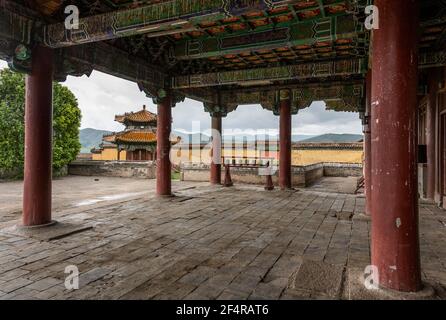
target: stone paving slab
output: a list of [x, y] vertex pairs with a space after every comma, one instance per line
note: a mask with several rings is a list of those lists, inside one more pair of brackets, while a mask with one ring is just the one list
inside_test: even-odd
[[14, 236], [29, 238], [33, 238], [37, 240], [44, 241], [49, 241], [59, 239], [65, 237], [88, 230], [92, 229], [94, 225], [87, 223], [76, 224], [70, 223], [56, 223], [47, 227], [39, 228], [28, 228], [20, 226], [16, 224], [12, 226], [1, 229], [0, 232], [2, 234], [6, 234]]
[[[361, 196], [308, 189], [289, 192], [265, 191], [261, 187], [240, 185], [232, 188], [210, 187], [206, 184], [184, 184], [176, 185], [176, 197], [165, 199], [156, 198], [147, 193], [140, 196], [89, 206], [56, 210], [54, 217], [61, 225], [71, 226], [63, 232], [54, 228], [41, 231], [38, 236], [9, 231], [19, 220], [2, 217], [0, 224], [0, 299], [324, 299], [336, 299], [363, 298], [367, 295], [353, 295], [348, 292], [352, 271], [361, 273], [370, 262], [370, 220], [354, 218], [364, 214], [364, 200]], [[435, 289], [436, 298], [445, 298], [446, 278], [446, 241], [445, 211], [428, 204], [420, 206], [420, 240], [424, 281], [429, 281]], [[80, 275], [79, 290], [68, 290], [64, 287], [66, 266], [77, 266]], [[95, 226], [83, 230], [84, 226]]]
[[334, 265], [323, 262], [305, 260], [298, 270], [289, 287], [289, 290], [306, 291], [313, 295], [321, 296], [325, 296], [329, 298], [335, 298], [340, 297], [344, 267], [340, 265]]

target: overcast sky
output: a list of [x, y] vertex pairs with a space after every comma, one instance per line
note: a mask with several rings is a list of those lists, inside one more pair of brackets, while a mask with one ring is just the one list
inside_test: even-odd
[[[85, 76], [81, 77], [70, 77], [62, 84], [69, 88], [77, 97], [82, 114], [82, 128], [91, 128], [115, 131], [119, 131], [123, 129], [122, 125], [114, 121], [114, 115], [140, 110], [145, 103], [150, 111], [156, 112], [156, 108], [151, 99], [146, 98], [144, 93], [140, 92], [136, 83], [125, 80], [99, 72], [94, 71], [89, 78]], [[293, 116], [293, 134], [317, 135], [327, 133], [349, 133], [362, 134], [361, 123], [357, 113], [349, 113], [326, 111], [324, 102], [314, 102], [311, 107], [300, 111], [298, 115]], [[272, 133], [277, 131], [279, 123], [278, 118], [271, 112], [263, 109], [258, 105], [243, 105], [223, 119], [223, 129], [242, 130], [252, 130], [267, 129]], [[189, 132], [206, 131], [210, 126], [210, 117], [204, 110], [202, 103], [187, 98], [185, 102], [177, 104], [173, 111], [173, 129]], [[5, 62], [0, 60], [0, 69], [8, 66]]]

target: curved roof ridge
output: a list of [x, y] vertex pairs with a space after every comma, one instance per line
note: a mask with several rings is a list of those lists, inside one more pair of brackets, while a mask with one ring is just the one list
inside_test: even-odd
[[157, 120], [157, 115], [147, 110], [145, 105], [143, 105], [143, 109], [139, 111], [135, 112], [131, 111], [132, 112], [127, 112], [123, 115], [116, 115], [115, 117], [115, 121], [122, 123], [126, 122], [127, 121], [143, 123], [156, 122]]

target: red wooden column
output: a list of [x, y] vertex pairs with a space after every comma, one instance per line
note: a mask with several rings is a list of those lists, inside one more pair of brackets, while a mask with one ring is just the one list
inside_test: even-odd
[[221, 136], [222, 130], [222, 118], [220, 114], [216, 114], [212, 116], [212, 155], [210, 171], [210, 184], [221, 184], [221, 150], [222, 134]]
[[157, 110], [157, 166], [156, 170], [157, 184], [157, 196], [168, 196], [172, 195], [171, 190], [171, 166], [170, 155], [171, 145], [170, 140], [172, 117], [172, 97], [169, 92], [166, 96], [158, 101]]
[[429, 80], [428, 84], [429, 88], [429, 92], [427, 108], [426, 113], [426, 134], [427, 156], [427, 186], [426, 190], [427, 198], [433, 200], [435, 199], [436, 185], [436, 125], [437, 103], [438, 85], [439, 79], [438, 74], [438, 70], [431, 70], [429, 73]]
[[280, 130], [279, 153], [279, 185], [282, 190], [288, 189], [292, 189], [291, 172], [291, 130], [292, 124], [291, 109], [290, 90], [282, 90], [280, 93]]
[[418, 18], [419, 12], [417, 0], [375, 0], [375, 4], [379, 9], [380, 21], [379, 29], [373, 31], [372, 127], [372, 247], [372, 264], [378, 268], [380, 285], [385, 288], [408, 292], [414, 292], [422, 289], [420, 268], [418, 220], [417, 171], [417, 92], [418, 40], [416, 36], [419, 30]]
[[372, 172], [371, 159], [371, 149], [372, 147], [371, 140], [371, 90], [372, 80], [371, 71], [369, 71], [366, 78], [366, 107], [364, 131], [364, 171], [365, 191], [366, 199], [365, 212], [367, 215], [371, 215], [371, 209], [372, 201], [371, 196], [372, 190], [371, 185], [372, 187], [371, 176]]
[[26, 76], [25, 119], [25, 149], [24, 172], [23, 215], [22, 221], [24, 226], [37, 226], [51, 223], [52, 167], [52, 91], [53, 69], [53, 51], [47, 48], [36, 46], [32, 52], [32, 72]]

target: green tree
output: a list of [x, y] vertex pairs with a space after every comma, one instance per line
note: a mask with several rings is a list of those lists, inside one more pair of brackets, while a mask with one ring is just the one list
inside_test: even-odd
[[[0, 170], [6, 171], [12, 170], [23, 173], [24, 151], [24, 121], [25, 99], [25, 75], [14, 72], [8, 69], [0, 70]], [[81, 118], [81, 113], [76, 99], [73, 93], [67, 88], [58, 83], [53, 83], [53, 169], [56, 171], [75, 159], [80, 150], [81, 146], [79, 140], [79, 130]]]

